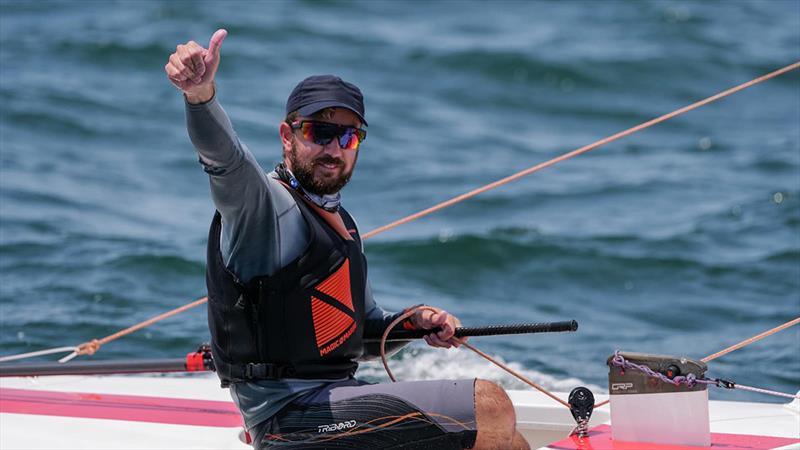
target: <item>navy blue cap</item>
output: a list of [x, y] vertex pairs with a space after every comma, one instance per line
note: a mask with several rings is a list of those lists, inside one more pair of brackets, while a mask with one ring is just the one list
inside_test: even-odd
[[323, 109], [331, 107], [339, 107], [346, 108], [356, 113], [365, 126], [366, 125], [363, 96], [358, 87], [333, 75], [315, 75], [302, 80], [293, 90], [287, 100], [286, 109], [287, 116], [290, 112], [298, 111], [300, 115], [307, 117]]

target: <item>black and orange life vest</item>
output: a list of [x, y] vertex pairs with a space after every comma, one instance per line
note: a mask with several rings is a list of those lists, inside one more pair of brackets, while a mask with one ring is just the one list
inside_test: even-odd
[[336, 228], [321, 216], [326, 213], [309, 204], [298, 192], [288, 189], [294, 198], [309, 229], [309, 242], [304, 252], [295, 260], [272, 275], [255, 277], [246, 283], [241, 283], [225, 265], [220, 250], [221, 215], [216, 212], [210, 228], [207, 253], [208, 318], [212, 341], [211, 347], [215, 366], [223, 386], [239, 381], [286, 378], [339, 379], [354, 375], [358, 365], [355, 360], [362, 355], [367, 262], [361, 250], [361, 242], [352, 217], [342, 208], [338, 209], [342, 220]]

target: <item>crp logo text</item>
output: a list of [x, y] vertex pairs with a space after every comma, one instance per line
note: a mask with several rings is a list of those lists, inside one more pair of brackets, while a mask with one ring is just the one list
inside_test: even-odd
[[626, 391], [633, 388], [633, 383], [628, 382], [626, 383], [612, 383], [611, 387], [612, 391], [617, 391], [619, 390]]

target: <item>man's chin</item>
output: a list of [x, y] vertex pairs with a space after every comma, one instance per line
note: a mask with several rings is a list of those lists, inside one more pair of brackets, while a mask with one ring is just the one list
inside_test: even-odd
[[346, 185], [348, 180], [343, 180], [342, 175], [338, 173], [334, 175], [324, 176], [315, 176], [314, 183], [315, 190], [320, 192], [313, 192], [318, 195], [328, 195], [337, 193], [342, 188]]

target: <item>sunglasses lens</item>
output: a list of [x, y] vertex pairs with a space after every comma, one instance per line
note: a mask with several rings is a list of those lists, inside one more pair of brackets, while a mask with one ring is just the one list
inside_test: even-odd
[[301, 129], [304, 138], [308, 141], [313, 142], [319, 145], [328, 145], [335, 136], [335, 132], [328, 126], [324, 126], [326, 125], [312, 122], [302, 122]]
[[354, 150], [357, 149], [360, 143], [360, 142], [354, 128], [348, 128], [345, 132], [339, 139], [339, 142], [342, 149]]

